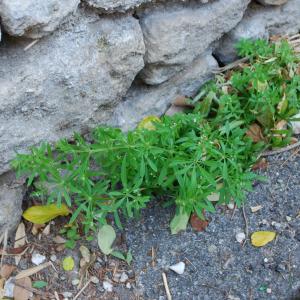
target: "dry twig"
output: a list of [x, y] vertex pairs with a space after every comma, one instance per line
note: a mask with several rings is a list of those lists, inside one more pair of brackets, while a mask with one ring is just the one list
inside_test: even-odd
[[165, 289], [167, 297], [168, 300], [172, 300], [172, 298], [169, 288], [166, 275], [164, 272], [162, 274], [163, 282]]

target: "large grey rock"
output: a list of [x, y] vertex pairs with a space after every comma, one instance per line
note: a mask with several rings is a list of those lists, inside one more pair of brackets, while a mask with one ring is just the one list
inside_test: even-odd
[[151, 10], [149, 9], [140, 14], [140, 21], [144, 36], [146, 48], [145, 63], [146, 65], [140, 75], [144, 82], [151, 85], [159, 84], [167, 80], [179, 72], [207, 49], [211, 43], [233, 28], [242, 18], [244, 12], [248, 4], [249, 0], [217, 0], [207, 4], [202, 4], [198, 2], [191, 2], [187, 4], [170, 4], [167, 6], [158, 6]]
[[39, 144], [43, 140], [52, 142], [64, 137], [70, 137], [74, 131], [80, 132], [107, 121], [114, 107], [121, 99], [125, 95], [136, 75], [144, 66], [143, 58], [145, 51], [142, 34], [138, 21], [129, 15], [112, 19], [97, 16], [84, 16], [80, 14], [54, 34], [41, 40], [26, 51], [24, 47], [29, 44], [22, 41], [17, 43], [13, 40], [3, 44], [0, 49], [0, 174], [9, 169], [9, 161], [15, 157], [15, 151], [27, 151], [30, 146]]
[[[88, 5], [99, 10], [104, 13], [108, 13], [123, 12], [127, 11], [131, 9], [137, 8], [144, 4], [159, 2], [187, 2], [190, 0], [136, 0], [84, 0]], [[211, 0], [196, 0], [200, 3], [206, 3]]]
[[50, 33], [55, 30], [65, 17], [74, 11], [77, 7], [80, 1], [81, 0], [4, 0], [0, 0], [0, 14], [3, 27], [10, 35], [19, 36], [25, 36], [31, 38], [39, 38]]
[[22, 213], [22, 202], [24, 195], [23, 179], [16, 180], [15, 175], [11, 172], [0, 175], [0, 208], [1, 206], [0, 213], [0, 245], [1, 243], [1, 237], [3, 233], [7, 230], [9, 234], [16, 228], [19, 223]]
[[273, 6], [263, 7], [260, 5], [254, 3], [249, 6], [242, 21], [231, 31], [222, 38], [219, 45], [214, 53], [218, 58], [221, 61], [225, 64], [229, 63], [235, 60], [237, 56], [234, 46], [240, 39], [245, 38], [257, 39], [258, 38], [267, 38], [272, 35], [297, 34], [300, 30], [300, 0], [289, 0], [286, 4], [280, 7]]
[[266, 5], [281, 5], [286, 3], [287, 2], [289, 1], [287, 0], [255, 0], [261, 4]]
[[212, 77], [212, 69], [216, 69], [218, 65], [216, 61], [211, 55], [210, 53], [206, 53], [198, 59], [188, 68], [170, 80], [158, 86], [149, 86], [137, 84], [133, 85], [126, 96], [125, 101], [119, 104], [115, 111], [110, 123], [125, 130], [133, 129], [140, 120], [146, 116], [151, 115], [155, 115], [160, 116], [166, 111], [169, 106], [177, 97], [184, 96], [192, 96], [199, 90], [200, 86]]

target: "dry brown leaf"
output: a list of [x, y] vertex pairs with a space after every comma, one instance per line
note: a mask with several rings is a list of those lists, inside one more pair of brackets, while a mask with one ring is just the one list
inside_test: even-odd
[[0, 299], [3, 299], [4, 297], [5, 291], [4, 290], [5, 280], [6, 279], [2, 278], [0, 280]]
[[275, 130], [283, 130], [287, 128], [287, 121], [283, 120], [279, 121], [275, 126]]
[[43, 235], [48, 236], [50, 233], [50, 222], [44, 229], [42, 232]]
[[0, 274], [1, 278], [8, 279], [12, 273], [16, 268], [16, 266], [12, 265], [5, 264], [1, 266]]
[[249, 137], [256, 143], [264, 140], [264, 136], [263, 136], [261, 128], [258, 124], [254, 123], [252, 124], [251, 124], [246, 133], [247, 136]]
[[181, 106], [171, 105], [169, 109], [165, 112], [165, 115], [170, 116], [172, 116], [178, 113], [181, 113], [185, 111], [183, 110], [185, 110], [183, 106]]
[[268, 163], [266, 159], [264, 158], [262, 158], [262, 159], [255, 163], [252, 167], [252, 169], [253, 171], [258, 170], [263, 170], [267, 168], [268, 167]]
[[31, 275], [35, 274], [48, 267], [51, 266], [51, 262], [47, 262], [38, 266], [30, 268], [26, 270], [22, 271], [15, 276], [16, 280], [31, 276]]
[[197, 214], [193, 213], [190, 219], [190, 221], [191, 225], [194, 230], [200, 232], [205, 230], [209, 223], [207, 220], [201, 220], [197, 215]]
[[62, 237], [57, 235], [57, 237], [56, 235], [53, 239], [54, 242], [58, 244], [62, 244], [66, 243], [66, 239], [65, 239]]
[[45, 224], [33, 224], [32, 229], [31, 231], [33, 235], [38, 235], [36, 234], [40, 233], [41, 229], [45, 227]]
[[[26, 243], [26, 235], [25, 226], [23, 222], [21, 222], [18, 227], [15, 235], [15, 239], [14, 248], [16, 248], [24, 246]], [[15, 259], [15, 263], [17, 266], [20, 260], [21, 260], [21, 256], [16, 256]]]
[[28, 248], [28, 244], [25, 244], [24, 246], [16, 248], [2, 249], [0, 249], [0, 255], [18, 255], [25, 251], [26, 248]]
[[177, 96], [174, 102], [173, 103], [174, 106], [185, 107], [189, 107], [193, 108], [194, 106], [188, 103], [187, 99], [188, 99], [187, 97], [183, 96]]
[[[28, 300], [31, 296], [31, 292], [27, 289], [25, 288], [32, 288], [32, 283], [30, 278], [28, 277], [27, 277], [20, 279], [16, 280], [16, 284], [14, 288], [14, 300]], [[24, 286], [24, 288], [22, 287], [20, 286]]]

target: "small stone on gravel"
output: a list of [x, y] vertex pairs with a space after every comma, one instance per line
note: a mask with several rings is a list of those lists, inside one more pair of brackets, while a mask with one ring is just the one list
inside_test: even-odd
[[110, 282], [106, 281], [103, 282], [103, 287], [105, 291], [112, 292], [113, 290], [113, 286]]
[[124, 272], [123, 272], [120, 277], [120, 280], [118, 280], [122, 283], [125, 283], [128, 279], [128, 275]]
[[72, 281], [72, 285], [75, 286], [79, 284], [80, 280], [78, 279], [73, 279]]
[[32, 261], [33, 264], [38, 265], [42, 264], [46, 259], [46, 257], [45, 256], [40, 254], [36, 252], [33, 252], [31, 261]]

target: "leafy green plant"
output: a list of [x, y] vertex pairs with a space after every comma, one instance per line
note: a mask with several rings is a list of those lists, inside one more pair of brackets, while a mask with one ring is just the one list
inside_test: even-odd
[[240, 55], [248, 57], [250, 63], [244, 64], [233, 71], [218, 75], [215, 80], [209, 82], [191, 102], [196, 105], [196, 111], [200, 112], [203, 116], [208, 117], [210, 122], [222, 124], [230, 124], [239, 126], [248, 127], [252, 124], [256, 123], [261, 126], [266, 142], [274, 147], [282, 146], [289, 143], [292, 133], [289, 123], [300, 108], [300, 70], [299, 66], [300, 58], [294, 52], [286, 40], [282, 40], [272, 44], [264, 40], [250, 41], [252, 40], [243, 40], [238, 43], [237, 48]]
[[[85, 234], [107, 224], [107, 214], [113, 214], [116, 225], [121, 228], [120, 214], [126, 217], [138, 216], [141, 209], [145, 208], [149, 201], [159, 195], [167, 195], [168, 204], [176, 204], [176, 215], [171, 223], [173, 234], [184, 227], [192, 211], [196, 213], [200, 218], [204, 218], [203, 211], [215, 212], [215, 206], [210, 199], [217, 199], [217, 203], [228, 203], [233, 199], [239, 207], [245, 199], [245, 191], [251, 191], [253, 181], [261, 178], [250, 170], [260, 152], [270, 144], [276, 146], [288, 143], [291, 132], [289, 127], [279, 129], [275, 127], [282, 120], [288, 121], [299, 109], [300, 77], [298, 73], [298, 60], [287, 43], [269, 44], [263, 41], [250, 42], [244, 40], [238, 45], [239, 53], [249, 57], [250, 63], [235, 71], [218, 75], [215, 80], [207, 84], [194, 99], [189, 99], [196, 109], [190, 113], [163, 117], [159, 120], [153, 121], [151, 126], [141, 126], [124, 134], [119, 128], [99, 127], [94, 130], [91, 139], [85, 140], [80, 134], [75, 134], [72, 141], [61, 140], [53, 147], [46, 143], [31, 149], [30, 154], [18, 154], [12, 164], [19, 175], [28, 175], [28, 186], [38, 180], [35, 193], [50, 203], [55, 203], [59, 206], [64, 202], [72, 211], [71, 224], [81, 215]], [[246, 134], [253, 123], [259, 124], [266, 139], [256, 143]], [[76, 234], [69, 239], [76, 241]]]

